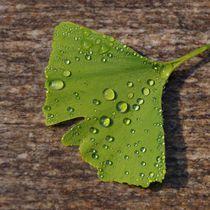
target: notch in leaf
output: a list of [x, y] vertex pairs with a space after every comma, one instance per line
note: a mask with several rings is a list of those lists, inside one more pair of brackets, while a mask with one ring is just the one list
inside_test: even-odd
[[46, 121], [46, 125], [53, 125], [68, 120], [80, 117], [84, 118], [82, 121], [72, 127], [62, 138], [62, 143], [67, 146], [78, 145], [83, 159], [97, 169], [99, 178], [104, 181], [113, 181], [135, 185], [144, 187], [148, 187], [151, 182], [161, 182], [164, 178], [166, 170], [165, 161], [165, 148], [161, 100], [164, 86], [171, 73], [184, 62], [210, 48], [210, 45], [205, 45], [178, 59], [168, 62], [160, 62], [154, 61], [140, 55], [130, 48], [111, 37], [69, 22], [63, 22], [56, 27], [54, 33], [52, 49], [48, 65], [45, 70], [45, 75], [46, 79], [45, 86], [47, 90], [45, 103], [43, 110]]

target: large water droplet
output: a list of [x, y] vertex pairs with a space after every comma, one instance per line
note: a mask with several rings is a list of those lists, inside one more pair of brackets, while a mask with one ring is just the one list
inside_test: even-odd
[[110, 88], [108, 88], [103, 91], [103, 95], [106, 100], [114, 100], [116, 96], [116, 94], [114, 90]]
[[117, 105], [117, 110], [122, 113], [125, 113], [128, 109], [128, 104], [126, 102], [120, 101], [122, 102], [118, 102]]
[[150, 89], [145, 87], [145, 88], [142, 89], [142, 93], [146, 96], [148, 96], [150, 93]]
[[131, 123], [131, 119], [127, 118], [125, 118], [124, 117], [123, 122], [125, 125], [130, 125]]
[[58, 79], [59, 80], [54, 80], [50, 82], [50, 88], [56, 90], [62, 90], [60, 89], [64, 88], [64, 82], [63, 81]]
[[113, 142], [114, 141], [114, 137], [113, 137], [109, 135], [108, 134], [105, 138], [105, 140], [109, 142]]
[[100, 119], [100, 124], [105, 127], [109, 127], [110, 126], [112, 122], [111, 118], [104, 116], [103, 115]]
[[137, 101], [138, 104], [140, 105], [144, 104], [144, 99], [140, 98], [138, 98]]
[[155, 85], [155, 81], [151, 79], [150, 78], [147, 82], [148, 85], [150, 86], [154, 86]]
[[66, 77], [70, 77], [71, 75], [71, 71], [65, 70], [63, 73], [64, 76]]
[[90, 132], [94, 134], [98, 133], [98, 129], [97, 128], [91, 127], [89, 130]]
[[98, 105], [101, 103], [100, 100], [94, 99], [93, 100], [93, 104]]
[[127, 86], [131, 88], [132, 87], [134, 86], [133, 82], [129, 81], [127, 82]]

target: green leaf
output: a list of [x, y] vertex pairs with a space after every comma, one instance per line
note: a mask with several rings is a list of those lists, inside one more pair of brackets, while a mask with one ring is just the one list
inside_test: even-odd
[[45, 105], [43, 107], [43, 111], [45, 115], [46, 125], [53, 125], [61, 122], [80, 117], [84, 118], [81, 122], [71, 128], [62, 138], [62, 143], [67, 146], [74, 145], [78, 145], [83, 159], [97, 169], [99, 178], [104, 181], [113, 181], [131, 184], [144, 187], [148, 187], [150, 183], [156, 181], [161, 182], [164, 178], [166, 170], [165, 161], [165, 149], [163, 125], [161, 102], [163, 88], [171, 72], [185, 61], [209, 48], [210, 45], [206, 45], [178, 59], [168, 62], [157, 62], [144, 57], [125, 45], [111, 37], [102, 34], [81, 26], [68, 22], [63, 22], [56, 27], [54, 33], [52, 51], [48, 65], [45, 71], [46, 81], [45, 86], [47, 90]]

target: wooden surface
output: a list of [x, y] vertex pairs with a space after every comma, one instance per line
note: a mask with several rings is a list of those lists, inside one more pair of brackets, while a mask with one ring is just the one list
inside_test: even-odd
[[147, 189], [115, 183], [103, 183], [97, 179], [95, 169], [82, 161], [76, 147], [66, 148], [61, 145], [60, 138], [70, 125], [62, 125], [46, 128], [41, 110], [45, 95], [44, 88], [44, 68], [47, 64], [50, 53], [53, 29], [59, 22], [69, 20], [89, 27], [113, 36], [137, 50], [152, 58], [164, 61], [176, 58], [203, 44], [210, 43], [210, 2], [206, 0], [193, 0], [183, 1], [179, 0], [157, 1], [148, 0], [136, 1], [127, 0], [109, 1], [98, 1], [36, 0], [0, 0], [0, 125], [0, 210], [25, 209], [82, 209], [125, 209], [130, 210], [153, 209], [210, 209], [210, 202], [208, 198], [210, 194], [210, 103], [210, 60], [207, 53], [194, 59], [182, 66], [171, 76], [164, 95], [163, 104], [165, 124], [167, 157], [167, 174], [163, 184], [154, 184]]

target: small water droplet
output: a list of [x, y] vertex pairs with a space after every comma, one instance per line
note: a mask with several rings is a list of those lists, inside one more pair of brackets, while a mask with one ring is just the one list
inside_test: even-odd
[[130, 81], [128, 81], [127, 84], [128, 87], [130, 88], [134, 86], [134, 83]]
[[133, 110], [138, 111], [140, 108], [140, 106], [136, 104], [135, 104], [132, 106]]
[[127, 118], [125, 118], [124, 117], [123, 122], [125, 125], [130, 125], [131, 123], [131, 119]]
[[134, 131], [136, 130], [132, 129], [129, 131], [133, 134], [136, 132]]
[[89, 130], [90, 132], [94, 134], [98, 133], [98, 129], [97, 128], [91, 127]]
[[110, 88], [108, 88], [103, 91], [103, 95], [106, 100], [114, 100], [116, 98], [116, 94], [114, 90]]
[[100, 124], [105, 127], [107, 127], [111, 126], [112, 122], [111, 118], [104, 116], [103, 115], [100, 119]]
[[138, 155], [140, 153], [138, 152], [140, 151], [136, 150], [135, 149], [134, 154]]
[[77, 61], [80, 61], [80, 58], [79, 57], [75, 57], [76, 62]]
[[105, 140], [109, 142], [113, 142], [114, 141], [114, 137], [113, 136], [107, 135], [105, 138]]
[[60, 89], [64, 88], [64, 82], [61, 80], [52, 80], [50, 83], [50, 88], [56, 90], [62, 90]]
[[152, 172], [150, 172], [149, 175], [149, 177], [152, 177], [150, 178], [154, 177], [155, 174]]
[[134, 97], [134, 93], [128, 93], [127, 97], [129, 98], [127, 99], [132, 99]]
[[66, 77], [70, 77], [71, 75], [71, 71], [65, 70], [63, 73], [64, 76]]
[[161, 161], [161, 157], [159, 156], [158, 155], [156, 159], [159, 164]]
[[109, 146], [104, 144], [103, 147], [103, 148], [107, 150], [108, 148], [109, 150]]
[[150, 89], [145, 87], [145, 88], [142, 89], [142, 93], [146, 96], [148, 96], [150, 93]]
[[142, 161], [141, 164], [142, 166], [146, 166], [146, 162]]
[[91, 142], [95, 142], [95, 138], [90, 138]]
[[137, 101], [138, 104], [140, 105], [144, 104], [144, 99], [140, 98], [138, 98]]
[[65, 64], [69, 65], [70, 63], [71, 65], [71, 61], [68, 59], [66, 59], [65, 62]]
[[155, 85], [155, 81], [151, 79], [150, 78], [147, 82], [148, 85], [150, 86], [154, 86]]
[[117, 106], [117, 110], [122, 113], [125, 113], [128, 109], [128, 104], [126, 102], [122, 101], [120, 102], [118, 102], [116, 108]]
[[54, 115], [52, 114], [48, 114], [48, 118], [50, 119], [54, 118]]
[[113, 165], [113, 162], [109, 160], [106, 160], [106, 165], [111, 165], [109, 166]]
[[142, 178], [145, 176], [144, 173], [140, 173], [139, 176]]
[[124, 175], [129, 175], [129, 172], [127, 171], [123, 172], [126, 174]]
[[100, 156], [96, 153], [93, 153], [92, 156], [93, 159], [98, 159], [99, 157]]
[[113, 55], [112, 53], [108, 53], [107, 55], [110, 59], [111, 57], [112, 59]]
[[158, 165], [160, 164], [156, 163], [153, 165], [157, 168], [160, 166]]
[[51, 110], [51, 106], [47, 105], [45, 105], [44, 108], [44, 110], [49, 111]]
[[85, 58], [86, 60], [90, 61], [92, 59], [91, 55], [86, 55]]
[[100, 100], [94, 99], [93, 100], [93, 104], [98, 105], [101, 103]]
[[68, 108], [67, 106], [67, 111], [71, 113], [74, 112], [74, 108], [73, 108], [69, 106]]
[[107, 59], [103, 57], [101, 60], [101, 61], [105, 63], [106, 61], [107, 63]]
[[147, 149], [145, 147], [141, 147], [140, 151], [144, 153], [145, 153]]
[[129, 158], [128, 154], [127, 156], [126, 154], [124, 157], [125, 160], [128, 160]]

